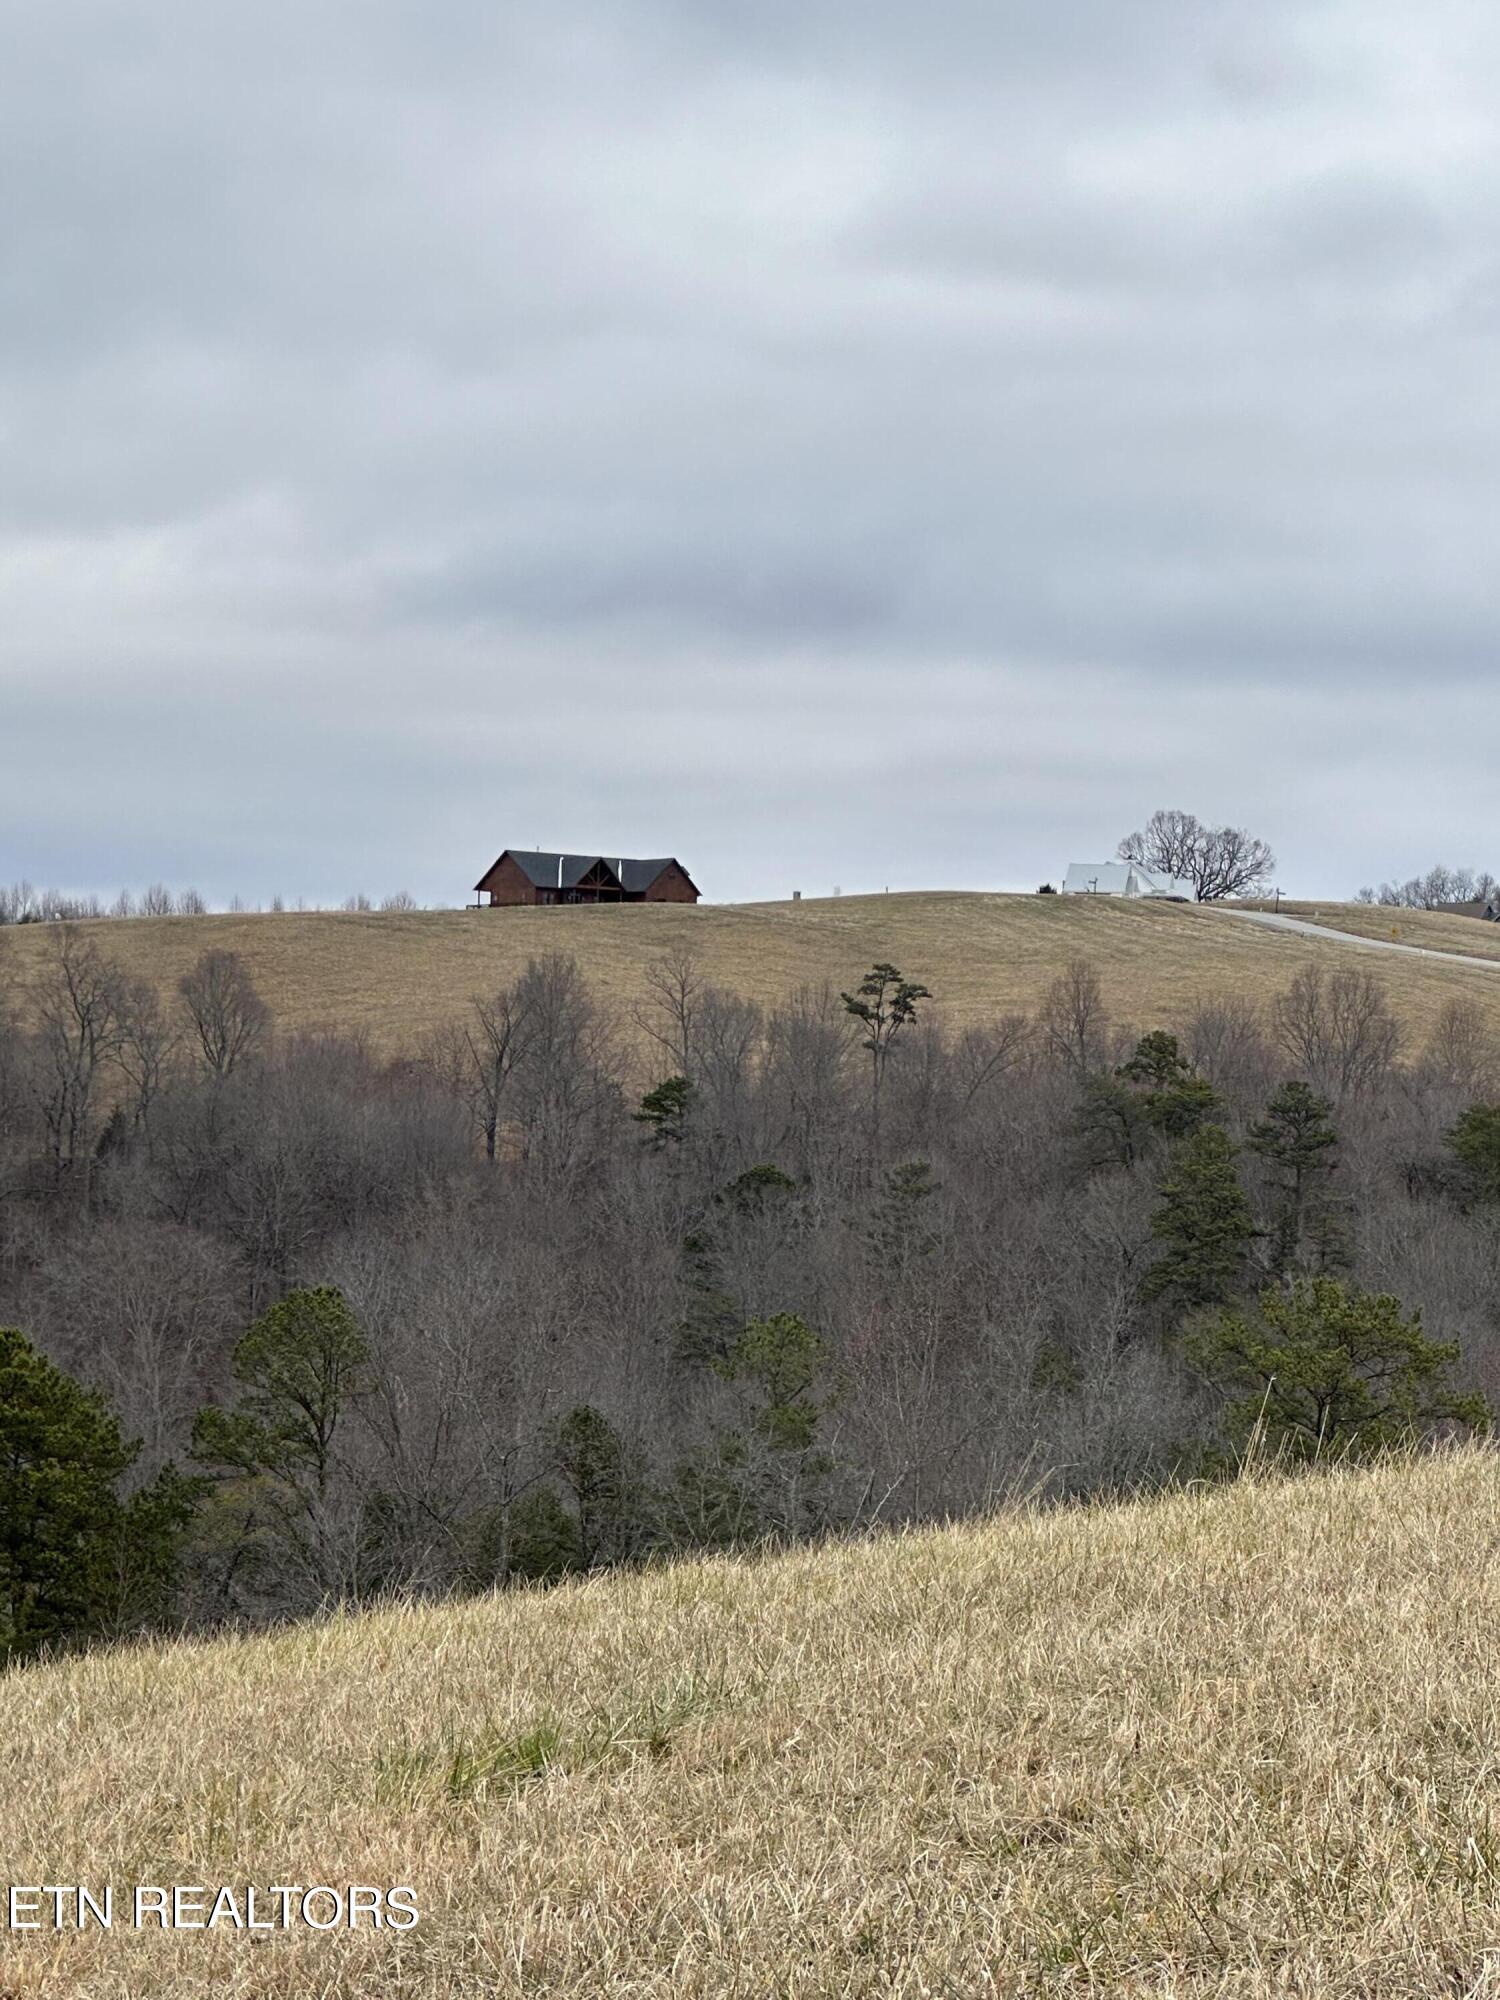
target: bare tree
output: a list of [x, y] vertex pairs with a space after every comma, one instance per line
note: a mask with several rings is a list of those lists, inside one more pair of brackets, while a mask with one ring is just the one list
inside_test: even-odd
[[477, 997], [471, 1003], [470, 1017], [459, 1033], [457, 1048], [460, 1088], [470, 1106], [483, 1137], [487, 1160], [496, 1160], [498, 1136], [511, 1082], [530, 1049], [532, 1023], [528, 999], [518, 982], [488, 999]]
[[1206, 830], [1194, 815], [1175, 809], [1160, 809], [1152, 814], [1144, 829], [1129, 834], [1120, 842], [1117, 852], [1119, 859], [1137, 863], [1181, 880], [1194, 880], [1199, 852]]
[[611, 1032], [575, 959], [565, 953], [551, 953], [529, 961], [514, 990], [528, 1021], [528, 1046], [518, 1079], [517, 1108], [522, 1155], [539, 1174], [544, 1185], [573, 1176], [591, 1162], [611, 1111], [619, 1107], [619, 1091], [613, 1073], [617, 1054]]
[[1379, 983], [1369, 971], [1343, 968], [1328, 976], [1316, 965], [1302, 970], [1274, 1003], [1273, 1018], [1277, 1041], [1301, 1074], [1340, 1099], [1366, 1091], [1385, 1078], [1400, 1048], [1401, 1032]]
[[169, 888], [159, 882], [149, 886], [141, 897], [139, 908], [141, 915], [151, 917], [168, 916], [174, 913], [174, 898]]
[[691, 1077], [715, 1145], [724, 1146], [745, 1132], [747, 1121], [747, 1100], [754, 1084], [755, 1061], [763, 1043], [764, 1023], [760, 1007], [724, 988], [708, 983], [695, 996], [686, 1074]]
[[646, 995], [633, 1012], [637, 1024], [666, 1054], [678, 1075], [687, 1076], [691, 1073], [695, 1021], [704, 983], [694, 953], [684, 946], [649, 962], [644, 975]]
[[31, 884], [23, 879], [9, 884], [0, 884], [0, 925], [15, 924], [33, 920], [36, 906], [35, 893]]
[[1275, 869], [1275, 856], [1269, 846], [1243, 829], [1226, 826], [1206, 833], [1193, 876], [1199, 902], [1209, 902], [1254, 892], [1269, 881]]
[[1500, 886], [1489, 871], [1466, 868], [1451, 869], [1440, 863], [1421, 876], [1414, 876], [1401, 883], [1386, 881], [1377, 889], [1361, 889], [1357, 900], [1388, 906], [1430, 910], [1467, 902], [1493, 902], [1500, 893]]
[[34, 1087], [57, 1183], [86, 1167], [93, 1140], [101, 1069], [119, 1051], [125, 985], [117, 968], [68, 924], [58, 933], [50, 970], [33, 991], [36, 1020]]
[[1037, 1020], [1046, 1049], [1055, 1057], [1081, 1073], [1097, 1067], [1102, 1057], [1108, 1023], [1099, 978], [1091, 961], [1075, 957], [1047, 989]]
[[158, 992], [148, 980], [122, 981], [116, 1063], [133, 1089], [132, 1124], [139, 1130], [148, 1126], [151, 1109], [163, 1085], [173, 1056], [181, 1043], [181, 1029], [163, 1010]]
[[1208, 998], [1198, 1006], [1186, 1024], [1185, 1049], [1194, 1068], [1204, 1074], [1221, 1090], [1243, 1102], [1262, 1094], [1270, 1081], [1272, 1058], [1265, 1038], [1260, 1009], [1243, 995], [1230, 994]]
[[196, 1409], [213, 1387], [213, 1369], [227, 1351], [235, 1324], [234, 1286], [228, 1261], [212, 1238], [176, 1224], [132, 1219], [104, 1219], [86, 1232], [74, 1231], [58, 1246], [32, 1289], [29, 1303], [34, 1324], [60, 1362], [104, 1386], [129, 1435], [142, 1439], [144, 1449], [138, 1473], [150, 1477], [180, 1445]]
[[807, 984], [797, 987], [767, 1019], [765, 1030], [765, 1074], [771, 1127], [776, 1145], [792, 1147], [803, 1162], [812, 1162], [825, 1148], [827, 1135], [836, 1123], [853, 1050], [847, 1018], [833, 989], [826, 983], [816, 987]]
[[1274, 872], [1275, 857], [1269, 845], [1240, 828], [1207, 826], [1188, 813], [1173, 809], [1156, 811], [1143, 829], [1125, 836], [1117, 851], [1120, 858], [1192, 883], [1198, 902], [1208, 902], [1248, 893], [1265, 884]]
[[1487, 1015], [1475, 1002], [1455, 996], [1444, 1003], [1424, 1051], [1423, 1068], [1438, 1082], [1477, 1097], [1492, 1091], [1500, 1071], [1500, 1052]]
[[252, 1059], [260, 1051], [268, 1032], [270, 1013], [239, 953], [215, 948], [204, 953], [178, 984], [206, 1067], [221, 1078]]
[[966, 1105], [972, 1103], [1031, 1053], [1034, 1026], [1024, 1015], [1012, 1013], [987, 1024], [968, 1028], [960, 1035], [955, 1052], [959, 1078], [959, 1100]]
[[19, 1021], [6, 990], [0, 986], [0, 1141], [6, 1140], [20, 1123], [26, 1080], [25, 1045]]

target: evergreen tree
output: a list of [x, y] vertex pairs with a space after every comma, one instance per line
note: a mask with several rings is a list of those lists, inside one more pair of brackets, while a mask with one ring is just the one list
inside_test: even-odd
[[798, 1315], [781, 1312], [766, 1319], [752, 1320], [745, 1328], [730, 1355], [717, 1370], [727, 1380], [751, 1384], [758, 1398], [753, 1425], [769, 1446], [777, 1450], [805, 1449], [813, 1444], [822, 1409], [813, 1392], [828, 1359], [822, 1337]]
[[1487, 1428], [1491, 1416], [1483, 1396], [1453, 1391], [1445, 1378], [1460, 1356], [1457, 1344], [1431, 1341], [1423, 1332], [1420, 1311], [1407, 1316], [1395, 1296], [1364, 1293], [1325, 1276], [1266, 1288], [1254, 1306], [1229, 1308], [1196, 1323], [1185, 1340], [1185, 1354], [1205, 1375], [1234, 1394], [1224, 1416], [1230, 1439], [1241, 1443], [1261, 1421], [1272, 1443], [1302, 1458], [1329, 1451], [1368, 1453], [1448, 1424]]
[[872, 1108], [878, 1136], [881, 1089], [885, 1072], [897, 1035], [917, 1018], [917, 1002], [932, 996], [926, 986], [906, 980], [899, 970], [887, 961], [873, 966], [854, 994], [840, 993], [844, 1008], [866, 1030], [862, 1045], [872, 1059]]
[[578, 1565], [586, 1569], [627, 1559], [641, 1547], [647, 1528], [647, 1493], [622, 1437], [605, 1416], [591, 1404], [575, 1406], [551, 1428], [549, 1443], [554, 1467], [574, 1499]]
[[1182, 1311], [1225, 1302], [1240, 1282], [1249, 1244], [1256, 1232], [1234, 1165], [1235, 1148], [1222, 1128], [1208, 1124], [1180, 1145], [1160, 1188], [1161, 1204], [1152, 1220], [1152, 1233], [1164, 1247], [1162, 1256], [1147, 1274], [1143, 1292]]
[[743, 1390], [748, 1424], [720, 1435], [709, 1459], [701, 1454], [677, 1474], [680, 1492], [687, 1473], [698, 1489], [700, 1511], [706, 1512], [709, 1495], [719, 1520], [737, 1519], [744, 1533], [800, 1533], [826, 1519], [829, 1485], [836, 1463], [819, 1439], [821, 1420], [837, 1399], [827, 1346], [821, 1335], [796, 1314], [780, 1313], [748, 1323], [717, 1373]]
[[1500, 1105], [1479, 1103], [1470, 1106], [1447, 1135], [1447, 1143], [1460, 1162], [1470, 1191], [1477, 1199], [1488, 1202], [1500, 1201]]
[[195, 1484], [168, 1467], [151, 1485], [123, 1500], [119, 1489], [140, 1448], [126, 1440], [103, 1398], [77, 1384], [43, 1357], [15, 1329], [0, 1329], [0, 1665], [38, 1651], [126, 1630], [169, 1614], [176, 1584], [178, 1547], [197, 1498]]
[[1139, 1087], [1140, 1110], [1147, 1124], [1171, 1139], [1187, 1138], [1222, 1109], [1219, 1097], [1207, 1080], [1196, 1075], [1173, 1035], [1159, 1030], [1142, 1037], [1131, 1057], [1117, 1069], [1116, 1076]]
[[1320, 1271], [1340, 1260], [1342, 1247], [1328, 1184], [1337, 1163], [1338, 1136], [1330, 1120], [1332, 1104], [1303, 1081], [1289, 1081], [1268, 1101], [1264, 1118], [1250, 1127], [1248, 1145], [1273, 1168], [1278, 1199], [1271, 1237], [1273, 1273], [1282, 1278], [1298, 1266], [1306, 1239]]
[[642, 1098], [639, 1110], [632, 1114], [634, 1121], [648, 1127], [647, 1142], [657, 1151], [682, 1141], [695, 1094], [693, 1085], [686, 1076], [677, 1075], [668, 1078], [656, 1086]]
[[191, 1457], [220, 1480], [226, 1505], [218, 1510], [231, 1569], [293, 1559], [312, 1592], [322, 1595], [348, 1582], [348, 1525], [336, 1522], [336, 1436], [350, 1406], [371, 1388], [368, 1344], [341, 1292], [331, 1286], [292, 1291], [260, 1317], [237, 1343], [231, 1364], [241, 1392], [235, 1409], [202, 1408], [194, 1425]]
[[748, 1168], [714, 1198], [742, 1215], [759, 1214], [771, 1203], [797, 1191], [797, 1181], [772, 1163], [761, 1163]]
[[1155, 1030], [1140, 1040], [1131, 1056], [1111, 1073], [1086, 1075], [1073, 1126], [1083, 1167], [1133, 1166], [1153, 1133], [1173, 1141], [1186, 1138], [1223, 1110], [1218, 1095], [1206, 1080], [1196, 1075], [1172, 1034]]

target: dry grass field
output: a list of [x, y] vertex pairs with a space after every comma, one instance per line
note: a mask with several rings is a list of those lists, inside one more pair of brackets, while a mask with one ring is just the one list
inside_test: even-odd
[[1263, 901], [1244, 906], [1312, 920], [1332, 929], [1379, 941], [1392, 941], [1422, 949], [1458, 953], [1464, 956], [1500, 960], [1500, 924], [1435, 912], [1355, 904], [1290, 901], [1283, 898], [1278, 905]]
[[[557, 948], [575, 955], [606, 999], [628, 1010], [651, 960], [687, 945], [706, 976], [772, 1005], [802, 983], [848, 986], [876, 959], [888, 958], [932, 988], [947, 1016], [960, 1023], [1035, 1005], [1065, 962], [1080, 955], [1096, 963], [1112, 1013], [1139, 1026], [1174, 1025], [1206, 996], [1233, 992], [1266, 1002], [1307, 963], [1367, 968], [1381, 980], [1415, 1041], [1423, 1039], [1445, 1000], [1457, 994], [1471, 999], [1500, 1026], [1500, 981], [1439, 960], [1429, 964], [1398, 954], [1356, 954], [1343, 944], [1270, 930], [1216, 909], [1098, 899], [932, 892], [728, 906], [648, 906], [359, 914], [323, 913], [145, 919], [84, 926], [127, 970], [169, 989], [204, 948], [227, 947], [242, 952], [284, 1027], [361, 1029], [388, 1053], [412, 1047], [430, 1030], [459, 1014], [475, 993], [494, 993], [538, 953]], [[34, 978], [55, 946], [50, 926], [0, 931], [0, 980]], [[1453, 931], [1459, 949], [1491, 943], [1491, 927], [1458, 919], [1429, 919]], [[1375, 919], [1357, 906], [1319, 906], [1321, 921], [1351, 930]]]
[[1050, 1512], [756, 1560], [717, 1560], [447, 1606], [348, 1617], [256, 1639], [138, 1649], [19, 1671], [0, 1681], [4, 1865], [11, 1883], [413, 1886], [422, 1916], [413, 1932], [246, 1934], [230, 1929], [0, 1936], [0, 1992], [113, 2000], [359, 1995], [388, 2000], [537, 1995], [653, 2000], [1090, 1994], [1414, 2000], [1500, 1991], [1500, 1456], [1476, 1447], [1434, 1460]]

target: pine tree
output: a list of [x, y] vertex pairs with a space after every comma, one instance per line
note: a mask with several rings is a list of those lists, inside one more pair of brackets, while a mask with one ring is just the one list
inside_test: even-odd
[[1130, 1058], [1110, 1073], [1086, 1075], [1073, 1124], [1083, 1167], [1133, 1166], [1153, 1133], [1170, 1140], [1184, 1139], [1222, 1111], [1221, 1100], [1207, 1080], [1196, 1075], [1172, 1034], [1158, 1030], [1141, 1038]]
[[1159, 1029], [1141, 1038], [1131, 1057], [1115, 1071], [1121, 1080], [1146, 1087], [1139, 1092], [1140, 1109], [1148, 1125], [1172, 1139], [1187, 1138], [1222, 1109], [1219, 1097], [1207, 1080], [1196, 1075], [1173, 1035]]
[[1206, 1125], [1181, 1145], [1160, 1188], [1161, 1204], [1152, 1220], [1152, 1233], [1164, 1246], [1163, 1255], [1146, 1276], [1144, 1293], [1183, 1311], [1227, 1301], [1238, 1286], [1255, 1227], [1234, 1166], [1235, 1148], [1220, 1126]]
[[745, 1516], [758, 1518], [764, 1531], [800, 1533], [820, 1519], [835, 1461], [819, 1440], [822, 1420], [838, 1399], [839, 1389], [825, 1339], [797, 1314], [781, 1313], [750, 1321], [717, 1373], [740, 1387], [749, 1421], [747, 1428], [721, 1439], [721, 1464], [725, 1444], [739, 1467], [738, 1483], [745, 1498]]
[[844, 1008], [866, 1031], [862, 1045], [872, 1059], [872, 1110], [877, 1137], [879, 1133], [881, 1086], [896, 1036], [917, 1019], [918, 1002], [932, 996], [924, 985], [906, 980], [895, 965], [883, 961], [874, 965], [853, 994], [845, 992], [840, 995]]
[[1460, 1357], [1457, 1344], [1431, 1341], [1423, 1331], [1420, 1311], [1407, 1316], [1395, 1296], [1362, 1293], [1330, 1277], [1265, 1288], [1256, 1305], [1230, 1308], [1196, 1323], [1184, 1343], [1188, 1359], [1212, 1380], [1240, 1395], [1225, 1408], [1227, 1434], [1238, 1444], [1262, 1421], [1273, 1443], [1301, 1458], [1329, 1451], [1368, 1453], [1451, 1423], [1487, 1429], [1491, 1415], [1482, 1396], [1452, 1390], [1445, 1379]]
[[576, 1406], [551, 1427], [548, 1438], [554, 1468], [574, 1500], [578, 1564], [585, 1569], [625, 1560], [638, 1549], [647, 1531], [648, 1494], [623, 1438], [602, 1412], [588, 1403]]
[[235, 1347], [231, 1364], [241, 1390], [236, 1409], [200, 1409], [193, 1431], [191, 1458], [219, 1478], [225, 1505], [218, 1510], [221, 1522], [232, 1521], [231, 1569], [291, 1561], [302, 1574], [305, 1586], [319, 1595], [342, 1587], [348, 1551], [336, 1519], [335, 1490], [339, 1468], [334, 1441], [349, 1407], [371, 1388], [368, 1345], [353, 1313], [336, 1287], [292, 1290], [251, 1326]]
[[1500, 1105], [1476, 1103], [1465, 1111], [1447, 1136], [1447, 1143], [1462, 1164], [1469, 1189], [1476, 1198], [1487, 1202], [1500, 1201]]
[[674, 1075], [656, 1086], [642, 1098], [639, 1110], [632, 1115], [634, 1121], [648, 1127], [648, 1144], [657, 1151], [681, 1142], [684, 1137], [695, 1094], [694, 1086], [686, 1076]]
[[169, 1468], [126, 1501], [118, 1490], [140, 1447], [125, 1440], [103, 1397], [81, 1387], [41, 1355], [15, 1329], [0, 1329], [0, 1665], [50, 1646], [67, 1645], [145, 1623], [169, 1613], [176, 1579], [178, 1545], [197, 1498], [195, 1485]]
[[1307, 1238], [1319, 1271], [1341, 1260], [1342, 1244], [1330, 1196], [1329, 1180], [1337, 1164], [1338, 1136], [1330, 1120], [1332, 1104], [1303, 1081], [1292, 1081], [1283, 1085], [1267, 1104], [1265, 1118], [1251, 1126], [1248, 1143], [1274, 1170], [1278, 1199], [1271, 1237], [1273, 1273], [1283, 1278], [1298, 1266]]

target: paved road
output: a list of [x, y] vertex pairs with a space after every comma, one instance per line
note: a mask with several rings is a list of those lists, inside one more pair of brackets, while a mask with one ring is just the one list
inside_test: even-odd
[[1270, 927], [1346, 944], [1354, 948], [1403, 953], [1425, 959], [1450, 962], [1494, 973], [1500, 973], [1500, 959], [1488, 959], [1450, 951], [1434, 950], [1390, 940], [1361, 937], [1307, 920], [1269, 913], [1223, 909], [1223, 914]]

